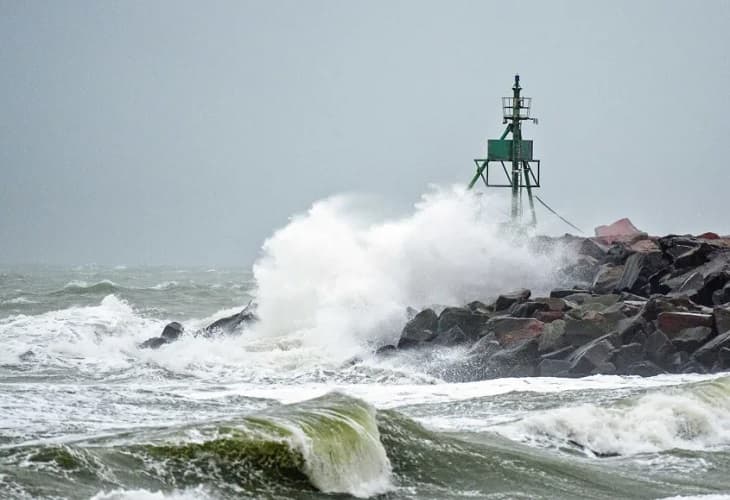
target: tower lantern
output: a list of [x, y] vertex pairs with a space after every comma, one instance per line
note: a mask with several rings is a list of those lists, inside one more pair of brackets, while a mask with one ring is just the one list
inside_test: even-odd
[[[515, 227], [521, 224], [523, 215], [522, 192], [526, 190], [531, 214], [530, 225], [535, 226], [536, 222], [532, 189], [540, 187], [540, 160], [533, 159], [533, 140], [522, 140], [522, 122], [528, 120], [536, 124], [538, 119], [530, 117], [531, 107], [531, 98], [522, 96], [519, 75], [515, 75], [512, 97], [502, 97], [503, 119], [503, 124], [508, 124], [500, 139], [487, 141], [487, 159], [474, 159], [477, 171], [468, 186], [470, 190], [481, 177], [487, 187], [511, 187], [511, 221]], [[500, 164], [506, 177], [506, 181], [490, 179], [490, 166], [495, 166]], [[511, 139], [505, 138], [511, 134]], [[507, 165], [512, 166], [510, 171]]]

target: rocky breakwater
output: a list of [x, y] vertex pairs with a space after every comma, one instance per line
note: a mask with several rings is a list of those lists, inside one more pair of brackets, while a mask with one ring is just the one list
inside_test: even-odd
[[503, 294], [488, 303], [477, 301], [458, 307], [446, 307], [438, 313], [430, 308], [416, 313], [405, 326], [396, 345], [380, 347], [379, 354], [408, 349], [436, 349], [442, 346], [464, 345], [468, 352], [462, 363], [461, 379], [470, 380], [509, 376], [546, 376], [577, 377], [598, 374], [653, 375], [663, 373], [716, 372], [730, 369], [730, 238], [708, 233], [698, 236], [677, 236], [652, 237], [635, 229], [626, 219], [609, 226], [597, 228], [595, 237], [581, 238], [567, 235], [556, 239], [542, 239], [542, 243], [567, 245], [575, 257], [565, 274], [571, 286], [551, 291], [548, 296], [534, 297], [530, 290], [522, 289]]

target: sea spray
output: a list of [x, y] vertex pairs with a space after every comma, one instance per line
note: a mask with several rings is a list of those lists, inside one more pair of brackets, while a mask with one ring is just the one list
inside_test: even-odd
[[475, 299], [488, 300], [498, 292], [518, 287], [531, 287], [537, 291], [547, 289], [553, 280], [559, 256], [536, 253], [524, 241], [501, 230], [493, 215], [498, 212], [491, 205], [491, 199], [456, 187], [451, 189], [435, 189], [423, 195], [410, 215], [373, 222], [354, 208], [352, 198], [337, 196], [316, 202], [306, 213], [295, 216], [287, 226], [275, 232], [263, 245], [263, 255], [255, 264], [256, 295], [261, 321], [256, 334], [272, 337], [290, 336], [342, 360], [358, 352], [364, 346], [395, 340], [406, 319], [406, 308], [439, 304], [462, 304]]

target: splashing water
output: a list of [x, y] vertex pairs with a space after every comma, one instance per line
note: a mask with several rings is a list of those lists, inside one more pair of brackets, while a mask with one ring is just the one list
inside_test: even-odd
[[316, 202], [306, 213], [294, 217], [287, 226], [277, 231], [263, 245], [264, 254], [254, 266], [261, 323], [257, 329], [258, 334], [273, 337], [295, 335], [304, 343], [332, 353], [339, 357], [353, 354], [365, 343], [393, 341], [406, 319], [406, 308], [445, 304], [451, 305], [492, 298], [496, 293], [518, 287], [546, 289], [552, 281], [559, 255], [539, 254], [528, 248], [526, 241], [507, 234], [486, 214], [495, 213], [491, 199], [455, 187], [449, 190], [435, 189], [421, 198], [411, 215], [373, 222], [354, 209], [354, 200], [343, 195]]

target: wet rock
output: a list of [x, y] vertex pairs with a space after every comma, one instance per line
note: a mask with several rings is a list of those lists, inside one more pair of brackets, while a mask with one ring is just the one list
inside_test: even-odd
[[628, 218], [622, 218], [611, 224], [599, 226], [595, 228], [595, 232], [596, 238], [608, 243], [616, 241], [624, 241], [647, 235], [636, 228]]
[[617, 373], [617, 368], [613, 363], [609, 362], [605, 362], [598, 365], [591, 371], [591, 375], [612, 375]]
[[712, 303], [718, 305], [730, 303], [730, 282], [726, 283], [721, 289], [715, 290], [712, 295]]
[[616, 288], [623, 273], [623, 265], [605, 264], [600, 267], [598, 272], [595, 277], [591, 287], [591, 289], [594, 293], [601, 294], [611, 293]]
[[577, 375], [587, 375], [591, 373], [600, 366], [604, 365], [609, 362], [614, 346], [607, 338], [599, 338], [577, 349], [569, 359], [571, 363], [570, 372]]
[[547, 310], [552, 311], [563, 311], [567, 309], [567, 306], [565, 300], [561, 298], [551, 297], [539, 297], [532, 299], [536, 302], [540, 302], [549, 305]]
[[211, 337], [223, 334], [228, 335], [234, 334], [242, 325], [257, 321], [257, 318], [254, 313], [250, 311], [250, 307], [248, 306], [240, 312], [227, 317], [222, 318], [210, 324], [200, 331], [195, 333], [196, 336], [200, 335], [204, 337]]
[[557, 320], [563, 319], [566, 314], [562, 311], [549, 310], [545, 311], [538, 311], [532, 315], [534, 318], [545, 323], [551, 323]]
[[649, 335], [649, 336], [644, 344], [644, 349], [649, 360], [660, 366], [666, 366], [669, 357], [675, 353], [676, 349], [672, 343], [662, 330], [658, 330]]
[[658, 375], [666, 372], [650, 360], [645, 360], [634, 363], [627, 368], [626, 373], [628, 375], [636, 375], [644, 377], [648, 377]]
[[434, 339], [437, 334], [439, 319], [434, 310], [429, 308], [421, 311], [410, 321], [404, 327], [397, 345], [398, 349], [414, 347], [424, 342], [428, 342]]
[[157, 349], [162, 346], [166, 344], [171, 343], [171, 341], [163, 337], [154, 337], [149, 339], [148, 339], [140, 344], [138, 348], [147, 349]]
[[467, 343], [471, 340], [458, 325], [455, 325], [446, 331], [438, 333], [432, 341], [432, 344], [444, 346], [454, 346]]
[[527, 340], [539, 337], [543, 332], [545, 324], [533, 318], [496, 317], [488, 321], [484, 330], [488, 332], [494, 333], [496, 340], [504, 347], [509, 347]]
[[493, 354], [488, 361], [488, 365], [496, 376], [506, 376], [515, 377], [534, 376], [536, 371], [536, 361], [538, 358], [537, 343], [537, 339], [531, 339], [515, 345], [511, 347], [502, 349]]
[[184, 326], [178, 322], [171, 322], [165, 326], [161, 335], [161, 336], [169, 341], [173, 341], [178, 339], [184, 332]]
[[644, 340], [652, 333], [654, 329], [650, 328], [649, 323], [644, 317], [640, 315], [620, 321], [617, 325], [617, 331], [622, 343], [625, 344], [633, 343], [637, 342], [643, 344]]
[[524, 318], [532, 317], [537, 312], [546, 311], [550, 309], [549, 304], [542, 302], [526, 301], [528, 302], [519, 303], [512, 306], [511, 311], [511, 315], [515, 317], [519, 317]]
[[524, 302], [530, 297], [531, 291], [527, 289], [519, 289], [505, 294], [499, 295], [495, 303], [495, 311], [502, 311], [506, 310], [514, 304]]
[[467, 304], [466, 308], [472, 312], [482, 314], [488, 315], [494, 312], [492, 307], [487, 305], [482, 302], [478, 301], [473, 301]]
[[474, 312], [467, 308], [457, 307], [446, 307], [438, 317], [438, 321], [437, 330], [439, 333], [448, 331], [454, 326], [458, 326], [464, 333], [467, 337], [473, 341], [477, 339], [481, 336], [481, 332], [490, 318], [489, 315], [477, 312]]
[[376, 348], [375, 354], [381, 356], [386, 356], [393, 355], [397, 351], [397, 347], [393, 345], [389, 344], [378, 347], [377, 350]]
[[612, 325], [599, 314], [595, 314], [589, 319], [577, 319], [565, 318], [565, 332], [564, 336], [569, 344], [578, 347], [583, 345], [595, 339], [604, 335], [610, 331]]
[[[576, 349], [572, 346], [565, 346], [565, 347], [549, 352], [540, 355], [540, 359], [555, 359], [566, 360]], [[538, 350], [540, 350], [539, 347], [538, 345]]]
[[709, 314], [689, 312], [662, 312], [657, 315], [657, 324], [658, 328], [668, 335], [674, 335], [687, 328], [702, 326], [709, 327], [713, 327], [713, 317]]
[[561, 299], [573, 294], [582, 293], [590, 293], [589, 290], [585, 289], [569, 288], [571, 289], [555, 289], [550, 292], [550, 298], [559, 298]]
[[649, 278], [659, 271], [668, 267], [668, 262], [660, 251], [646, 253], [635, 253], [627, 259], [621, 276], [616, 285], [615, 289], [619, 291], [628, 291], [639, 294], [646, 295], [649, 290], [646, 288], [649, 283]]
[[612, 264], [618, 266], [622, 266], [626, 262], [628, 258], [633, 252], [629, 247], [622, 243], [613, 243], [609, 248], [604, 259], [604, 263]]
[[714, 308], [713, 313], [715, 331], [719, 333], [724, 333], [730, 330], [730, 306], [718, 306]]
[[[566, 324], [564, 320], [557, 320], [545, 325], [543, 332], [539, 340], [539, 352], [551, 352], [566, 347], [569, 343], [565, 336], [565, 328]], [[570, 346], [571, 350], [574, 346]]]
[[538, 365], [537, 370], [538, 376], [545, 377], [565, 377], [570, 376], [569, 371], [571, 366], [570, 362], [566, 360], [550, 359], [543, 359]]
[[589, 256], [599, 261], [604, 259], [608, 250], [608, 246], [594, 239], [590, 238], [585, 238], [581, 243], [578, 249], [578, 254], [582, 255]]
[[720, 350], [726, 347], [730, 347], [730, 331], [717, 336], [696, 350], [692, 357], [692, 358], [700, 363], [704, 368], [711, 369], [718, 360]]
[[695, 351], [709, 340], [712, 335], [712, 328], [700, 326], [683, 329], [675, 335], [671, 337], [671, 341], [676, 348], [681, 351], [685, 351], [691, 353]]
[[615, 366], [618, 373], [626, 373], [631, 365], [644, 359], [645, 355], [645, 352], [642, 344], [636, 343], [631, 343], [620, 347], [612, 353], [611, 361]]

